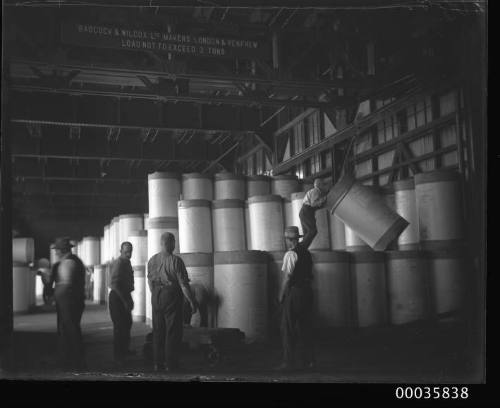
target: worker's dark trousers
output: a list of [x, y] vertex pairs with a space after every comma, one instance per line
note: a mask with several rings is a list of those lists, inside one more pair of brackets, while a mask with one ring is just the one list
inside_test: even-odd
[[85, 306], [82, 294], [75, 293], [72, 288], [56, 286], [54, 294], [56, 303], [59, 343], [62, 360], [63, 365], [73, 368], [80, 368], [84, 366], [84, 351], [80, 323], [83, 311]]
[[117, 361], [123, 359], [126, 355], [129, 349], [130, 343], [130, 332], [132, 325], [132, 318], [131, 311], [127, 311], [123, 302], [115, 291], [111, 289], [109, 296], [109, 309], [114, 329], [113, 328], [114, 338], [114, 357]]
[[315, 210], [311, 207], [307, 205], [303, 205], [299, 213], [299, 217], [301, 224], [304, 236], [302, 242], [303, 246], [307, 249], [310, 245], [314, 239], [317, 234], [317, 228], [316, 223]]
[[282, 307], [281, 330], [283, 350], [283, 362], [288, 365], [292, 366], [297, 362], [296, 355], [297, 353], [301, 364], [306, 365], [314, 361], [314, 357], [312, 335], [312, 320], [313, 298], [312, 289], [309, 287], [304, 288], [294, 287], [290, 287], [286, 289]]
[[152, 294], [153, 342], [154, 360], [155, 364], [166, 364], [170, 368], [176, 368], [179, 363], [179, 355], [181, 346], [183, 329], [183, 293], [178, 285], [173, 284], [166, 286], [157, 286], [153, 288]]
[[89, 300], [93, 300], [93, 282], [89, 282], [89, 284], [87, 290], [87, 299]]
[[53, 296], [53, 292], [52, 283], [50, 284], [45, 284], [44, 282], [43, 291], [43, 300], [45, 305], [49, 305], [51, 302]]

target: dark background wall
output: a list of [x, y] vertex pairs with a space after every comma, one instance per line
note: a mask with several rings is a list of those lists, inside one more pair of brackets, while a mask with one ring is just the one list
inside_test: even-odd
[[103, 236], [103, 227], [110, 221], [106, 218], [97, 216], [92, 218], [83, 218], [77, 219], [69, 217], [61, 218], [46, 217], [40, 218], [33, 217], [15, 219], [13, 225], [14, 234], [18, 236], [24, 236], [33, 237], [35, 241], [35, 258], [38, 259], [42, 257], [49, 258], [49, 247], [56, 237], [64, 236], [68, 236], [72, 239], [80, 240], [84, 236]]

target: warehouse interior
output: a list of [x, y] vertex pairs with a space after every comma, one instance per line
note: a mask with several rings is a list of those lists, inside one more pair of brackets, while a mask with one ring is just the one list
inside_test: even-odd
[[[486, 273], [486, 1], [342, 0], [299, 2], [227, 1], [20, 1], [3, 1], [0, 327], [2, 378], [153, 379], [159, 376], [143, 359], [142, 350], [151, 326], [151, 296], [147, 284], [146, 261], [160, 250], [160, 235], [167, 230], [176, 236], [176, 252], [184, 259], [191, 281], [200, 282], [215, 301], [209, 304], [207, 318], [194, 315], [188, 326], [235, 330], [243, 336], [226, 349], [187, 338], [182, 351], [183, 373], [163, 375], [164, 379], [187, 379], [259, 381], [480, 383], [484, 381]], [[360, 190], [358, 198], [345, 193], [333, 214], [328, 207], [317, 212], [318, 234], [311, 246], [316, 281], [314, 331], [318, 367], [308, 372], [277, 374], [271, 368], [281, 361], [276, 287], [285, 248], [283, 230], [292, 224], [302, 228], [298, 215], [304, 196], [318, 177], [334, 187], [347, 173]], [[55, 305], [43, 303], [41, 278], [35, 272], [56, 262], [51, 244], [59, 237], [70, 237], [74, 253], [84, 261], [92, 283], [81, 322], [89, 369], [82, 373], [60, 371], [55, 360], [57, 334]], [[124, 370], [112, 366], [112, 328], [107, 302], [110, 263], [119, 256], [119, 244], [132, 241], [135, 281], [132, 344], [138, 353]], [[395, 216], [408, 221], [382, 249], [369, 241], [380, 223], [375, 210], [382, 199]], [[365, 190], [373, 198], [372, 205], [359, 204]], [[422, 304], [420, 312], [405, 313], [414, 306], [412, 295]], [[371, 274], [362, 288], [364, 272]]]

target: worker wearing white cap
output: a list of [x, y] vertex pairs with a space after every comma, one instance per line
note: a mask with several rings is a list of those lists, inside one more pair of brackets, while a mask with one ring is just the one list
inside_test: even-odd
[[[295, 368], [312, 368], [314, 363], [312, 333], [312, 325], [313, 295], [311, 283], [313, 279], [312, 270], [312, 257], [309, 251], [299, 241], [300, 237], [298, 227], [290, 226], [285, 229], [285, 237], [288, 250], [284, 255], [282, 270], [285, 277], [280, 291], [279, 300], [282, 305], [281, 330], [283, 353], [283, 363], [277, 369], [281, 371], [291, 370]], [[297, 352], [299, 357], [297, 362], [296, 356]]]
[[301, 243], [308, 249], [317, 234], [315, 211], [323, 207], [326, 203], [329, 189], [326, 183], [320, 179], [315, 179], [313, 188], [306, 192], [303, 201], [302, 207], [299, 213], [299, 217], [303, 231], [304, 237]]

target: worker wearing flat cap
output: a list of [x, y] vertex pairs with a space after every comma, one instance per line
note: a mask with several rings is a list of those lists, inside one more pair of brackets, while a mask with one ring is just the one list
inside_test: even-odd
[[63, 365], [67, 368], [72, 369], [84, 368], [85, 366], [82, 336], [80, 324], [85, 305], [85, 266], [78, 256], [72, 254], [71, 249], [73, 246], [68, 238], [58, 238], [53, 247], [59, 261], [54, 269], [54, 274], [53, 279], [55, 283], [54, 297], [56, 304], [58, 327], [59, 340], [62, 360]]
[[161, 237], [161, 252], [152, 256], [148, 262], [148, 282], [151, 293], [153, 328], [153, 350], [155, 370], [160, 371], [166, 370], [171, 371], [179, 368], [179, 356], [183, 330], [183, 296], [187, 299], [193, 314], [197, 312], [197, 303], [190, 289], [188, 275], [184, 262], [180, 257], [173, 254], [175, 246], [175, 238], [173, 234], [166, 232]]
[[290, 226], [285, 229], [285, 238], [288, 251], [285, 254], [282, 268], [284, 279], [280, 290], [279, 299], [282, 306], [281, 325], [281, 330], [283, 353], [283, 361], [277, 370], [291, 370], [297, 368], [312, 368], [314, 363], [312, 337], [312, 317], [313, 303], [312, 282], [313, 278], [312, 271], [312, 257], [308, 250], [298, 239], [302, 237], [299, 233], [298, 227]]
[[130, 260], [132, 255], [133, 247], [130, 242], [122, 242], [120, 249], [120, 256], [112, 263], [110, 274], [109, 310], [113, 325], [113, 346], [115, 364], [120, 366], [124, 363], [126, 358], [135, 354], [135, 351], [129, 349], [130, 343], [130, 333], [132, 325], [132, 311], [134, 307], [134, 303], [131, 294], [134, 290], [134, 272]]
[[304, 236], [302, 243], [308, 249], [317, 234], [316, 218], [315, 211], [324, 207], [327, 201], [327, 197], [329, 190], [327, 183], [321, 179], [315, 179], [313, 188], [307, 191], [304, 197], [301, 209], [300, 208], [299, 216]]

